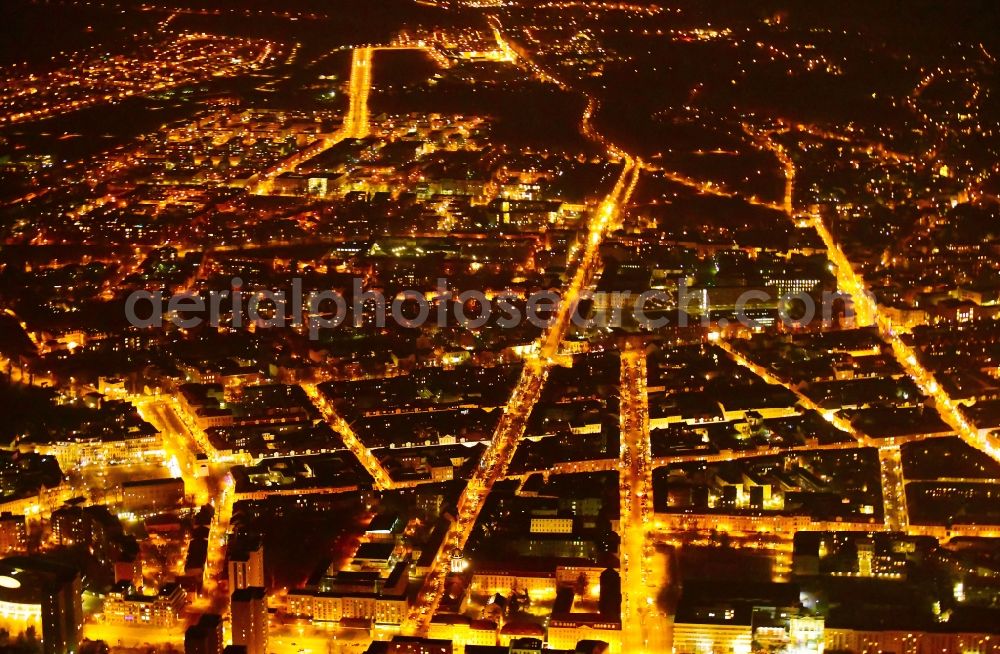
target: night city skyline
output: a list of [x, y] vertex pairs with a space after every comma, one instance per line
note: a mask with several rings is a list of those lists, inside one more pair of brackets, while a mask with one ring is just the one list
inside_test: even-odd
[[675, 0], [6, 0], [0, 61], [0, 407], [0, 652], [32, 654], [1000, 654], [1000, 5], [993, 0]]

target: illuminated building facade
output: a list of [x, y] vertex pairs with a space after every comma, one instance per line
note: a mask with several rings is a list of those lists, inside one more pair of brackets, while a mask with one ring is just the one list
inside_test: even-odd
[[183, 501], [185, 489], [183, 478], [166, 478], [164, 479], [141, 480], [122, 483], [122, 506], [129, 511], [137, 511], [155, 509], [174, 508]]
[[472, 588], [474, 592], [490, 595], [499, 593], [507, 596], [516, 591], [524, 592], [537, 597], [554, 596], [558, 585], [573, 585], [582, 577], [586, 579], [588, 585], [597, 585], [605, 568], [594, 564], [586, 559], [579, 559], [524, 557], [518, 561], [489, 563], [481, 562], [476, 563], [472, 580]]
[[268, 641], [268, 616], [266, 594], [265, 589], [260, 587], [252, 587], [238, 590], [232, 594], [231, 603], [232, 627], [232, 639], [233, 645], [246, 647], [246, 654], [266, 654]]
[[9, 512], [4, 512], [0, 517], [0, 554], [4, 555], [22, 553], [26, 552], [27, 544], [27, 533], [25, 519], [24, 515], [14, 515]]
[[344, 570], [326, 575], [316, 587], [291, 591], [288, 599], [289, 613], [318, 622], [338, 622], [345, 619], [356, 619], [369, 620], [377, 624], [401, 624], [407, 615], [409, 604], [406, 591], [408, 582], [409, 559], [394, 563], [390, 568], [379, 570]]
[[82, 607], [82, 581], [79, 573], [74, 568], [36, 557], [10, 557], [0, 561], [0, 616], [11, 633], [19, 633], [32, 626], [42, 634], [42, 654], [77, 654], [82, 640], [83, 612]]
[[884, 652], [890, 652], [894, 654], [995, 654], [1000, 652], [1000, 635], [977, 633], [943, 633], [893, 630], [877, 631], [829, 628], [825, 632], [825, 646], [827, 650], [848, 651], [860, 654], [880, 654]]
[[99, 465], [115, 465], [147, 463], [153, 460], [163, 460], [163, 444], [161, 436], [157, 431], [146, 425], [150, 429], [136, 430], [131, 433], [122, 434], [119, 438], [83, 437], [71, 440], [64, 440], [35, 446], [34, 450], [43, 454], [54, 456], [64, 469], [70, 469], [78, 466]]
[[549, 622], [548, 631], [548, 644], [550, 648], [573, 650], [579, 641], [601, 641], [607, 643], [612, 654], [618, 654], [622, 652], [622, 625], [620, 620], [610, 618], [597, 614], [586, 614], [572, 613], [553, 617]]
[[104, 618], [107, 623], [133, 626], [147, 626], [171, 628], [177, 626], [186, 601], [186, 592], [176, 583], [164, 585], [156, 595], [147, 595], [137, 592], [133, 586], [126, 582], [119, 585], [108, 594], [104, 607]]
[[234, 537], [231, 541], [227, 563], [229, 586], [230, 592], [250, 587], [264, 587], [264, 554], [263, 543], [257, 538], [248, 538]]
[[731, 586], [706, 582], [686, 584], [678, 608], [674, 626], [674, 651], [678, 654], [748, 654], [755, 651], [782, 652], [788, 654], [822, 654], [825, 646], [824, 620], [800, 608], [798, 586], [791, 584], [735, 584]]
[[448, 640], [456, 644], [456, 652], [462, 652], [467, 645], [493, 646], [497, 644], [498, 634], [498, 624], [490, 620], [474, 620], [465, 615], [447, 614], [438, 614], [433, 617], [431, 621], [428, 634], [432, 638]]

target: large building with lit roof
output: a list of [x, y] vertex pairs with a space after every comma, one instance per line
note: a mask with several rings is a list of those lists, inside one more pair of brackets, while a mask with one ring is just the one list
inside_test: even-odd
[[82, 640], [83, 613], [82, 608], [82, 584], [79, 572], [71, 567], [37, 557], [11, 557], [0, 560], [0, 623], [12, 634], [21, 633], [32, 626], [41, 636], [43, 654], [77, 654]]

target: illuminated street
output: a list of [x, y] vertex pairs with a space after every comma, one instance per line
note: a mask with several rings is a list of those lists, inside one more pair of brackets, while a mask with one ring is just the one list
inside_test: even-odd
[[273, 180], [283, 174], [294, 171], [303, 164], [346, 139], [361, 139], [368, 135], [370, 129], [369, 120], [368, 100], [371, 88], [373, 47], [355, 48], [352, 54], [348, 92], [348, 108], [340, 128], [334, 133], [320, 140], [308, 148], [298, 152], [265, 171], [254, 190], [259, 194], [268, 194], [273, 192]]
[[792, 202], [795, 174], [795, 166], [784, 150], [765, 134], [763, 142], [784, 165], [786, 182], [785, 209], [789, 216], [801, 217], [820, 237], [826, 247], [827, 256], [836, 270], [839, 290], [849, 294], [853, 300], [854, 320], [860, 326], [876, 325], [891, 346], [897, 360], [926, 394], [933, 400], [936, 408], [947, 422], [966, 442], [989, 455], [992, 459], [1000, 461], [1000, 449], [992, 439], [983, 436], [971, 425], [961, 413], [956, 402], [947, 394], [929, 371], [920, 365], [917, 355], [905, 341], [891, 320], [880, 314], [878, 305], [860, 274], [856, 272], [825, 224], [823, 218], [817, 214], [796, 215]]
[[621, 489], [620, 498], [622, 510], [621, 525], [621, 568], [623, 599], [623, 650], [661, 652], [669, 641], [666, 635], [664, 615], [657, 599], [660, 578], [657, 572], [662, 564], [659, 556], [654, 553], [647, 531], [652, 515], [651, 457], [649, 450], [649, 422], [647, 397], [645, 353], [640, 349], [641, 344], [629, 344], [622, 354], [621, 369], [622, 411], [621, 416], [622, 450], [619, 472]]
[[893, 531], [906, 531], [909, 526], [906, 501], [905, 484], [899, 447], [884, 447], [879, 449], [879, 456], [882, 467], [882, 474], [885, 514], [887, 527]]
[[497, 480], [503, 477], [523, 433], [528, 416], [538, 401], [550, 367], [568, 328], [581, 291], [590, 283], [601, 262], [598, 252], [600, 244], [634, 189], [640, 169], [627, 161], [612, 191], [591, 218], [584, 253], [570, 283], [562, 295], [556, 314], [539, 340], [538, 355], [529, 355], [522, 375], [480, 464], [466, 486], [458, 502], [458, 515], [425, 580], [417, 602], [410, 614], [406, 631], [425, 632], [439, 602], [445, 579], [445, 571], [453, 555], [462, 551], [490, 489]]
[[363, 445], [348, 423], [338, 414], [323, 395], [315, 384], [303, 384], [302, 388], [313, 402], [322, 412], [325, 419], [343, 439], [348, 448], [358, 459], [372, 477], [378, 489], [393, 489], [394, 483], [371, 451]]

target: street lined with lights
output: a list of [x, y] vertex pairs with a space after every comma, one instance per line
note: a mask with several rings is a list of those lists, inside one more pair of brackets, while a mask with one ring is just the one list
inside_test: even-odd
[[758, 134], [758, 140], [778, 158], [785, 170], [786, 186], [784, 205], [786, 213], [794, 220], [800, 220], [815, 230], [825, 246], [828, 258], [835, 267], [839, 289], [852, 297], [855, 323], [860, 327], [876, 325], [881, 335], [890, 345], [895, 358], [923, 392], [931, 399], [935, 407], [946, 423], [969, 445], [985, 453], [995, 460], [1000, 462], [1000, 447], [991, 436], [981, 434], [965, 417], [956, 401], [952, 399], [937, 381], [929, 370], [920, 363], [916, 350], [906, 343], [891, 319], [879, 310], [879, 305], [860, 273], [856, 271], [827, 227], [822, 216], [815, 213], [796, 213], [793, 204], [795, 169], [794, 163], [783, 147], [775, 141], [770, 133]]
[[336, 411], [316, 384], [309, 383], [300, 385], [314, 405], [319, 409], [327, 423], [339, 434], [348, 448], [362, 464], [372, 477], [376, 488], [380, 490], [392, 489], [395, 485], [390, 476], [369, 448], [365, 447], [349, 424]]
[[652, 468], [647, 387], [646, 356], [641, 344], [627, 342], [621, 354], [621, 413], [620, 420], [621, 456], [618, 467], [621, 510], [621, 563], [623, 652], [661, 652], [668, 644], [666, 618], [656, 602], [660, 579], [652, 564], [656, 559], [653, 553], [648, 527], [652, 523], [653, 509]]
[[[539, 399], [551, 366], [555, 364], [560, 345], [564, 339], [582, 293], [592, 283], [602, 264], [600, 246], [607, 234], [617, 227], [621, 211], [627, 204], [637, 184], [642, 168], [631, 157], [624, 155], [616, 148], [605, 145], [611, 157], [622, 155], [623, 168], [612, 190], [590, 217], [583, 252], [571, 279], [561, 295], [561, 299], [550, 324], [537, 342], [536, 352], [526, 358], [522, 375], [506, 407], [491, 441], [474, 473], [460, 496], [457, 516], [423, 583], [421, 591], [404, 627], [406, 633], [426, 633], [444, 591], [445, 577], [453, 555], [461, 554], [494, 483], [503, 478], [525, 429], [528, 418]], [[517, 59], [542, 80], [566, 87], [519, 54]], [[589, 102], [581, 122], [581, 132], [594, 139], [595, 133], [589, 123], [593, 105]], [[503, 51], [513, 54], [517, 49], [503, 38], [499, 24], [495, 24], [495, 33]]]

